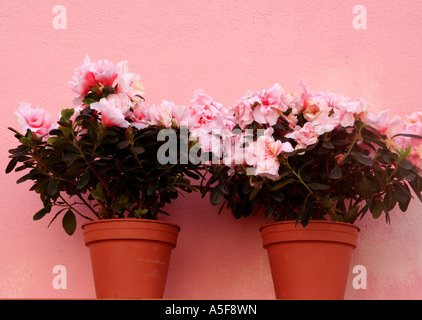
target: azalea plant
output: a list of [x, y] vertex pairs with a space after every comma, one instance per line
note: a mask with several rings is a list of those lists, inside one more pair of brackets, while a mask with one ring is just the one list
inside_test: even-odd
[[129, 72], [126, 60], [115, 64], [106, 60], [92, 63], [87, 55], [83, 65], [77, 68], [69, 85], [77, 95], [73, 102], [74, 107], [62, 110], [58, 121], [47, 111], [39, 107], [32, 107], [30, 103], [22, 102], [15, 114], [23, 130], [11, 129], [19, 141], [18, 147], [10, 150], [10, 160], [5, 173], [27, 171], [16, 183], [32, 180], [34, 185], [29, 189], [41, 195], [42, 207], [32, 218], [37, 220], [55, 211], [50, 223], [62, 214], [62, 224], [67, 234], [73, 234], [76, 227], [76, 214], [88, 220], [126, 217], [156, 219], [158, 214], [167, 214], [163, 207], [179, 196], [180, 192], [192, 192], [197, 190], [190, 182], [201, 177], [200, 164], [194, 165], [187, 161], [182, 161], [182, 152], [177, 152], [170, 163], [165, 155], [169, 148], [163, 148], [168, 142], [163, 132], [171, 132], [176, 138], [176, 144], [185, 144], [188, 152], [197, 141], [189, 141], [184, 125], [192, 122], [190, 108], [166, 101], [158, 105], [146, 103], [143, 97], [144, 91], [139, 75]]
[[128, 217], [154, 219], [161, 213], [167, 214], [163, 207], [179, 196], [179, 192], [192, 192], [197, 190], [192, 180], [201, 180], [201, 192], [204, 197], [209, 191], [211, 204], [229, 208], [235, 217], [248, 216], [264, 207], [266, 219], [299, 221], [305, 226], [310, 219], [327, 219], [335, 221], [354, 222], [369, 211], [376, 219], [384, 212], [388, 222], [392, 211], [397, 205], [405, 212], [414, 194], [422, 201], [422, 179], [422, 112], [415, 112], [404, 119], [384, 111], [374, 116], [368, 111], [369, 103], [362, 99], [352, 99], [339, 94], [313, 91], [302, 81], [303, 93], [287, 95], [280, 84], [257, 92], [248, 91], [233, 107], [227, 108], [200, 89], [196, 90], [188, 106], [181, 106], [166, 100], [157, 105], [147, 103], [143, 97], [145, 92], [139, 75], [129, 71], [126, 60], [115, 64], [106, 60], [92, 63], [87, 55], [82, 66], [77, 68], [69, 84], [76, 96], [72, 108], [62, 110], [58, 120], [44, 109], [23, 101], [15, 113], [22, 130], [11, 129], [19, 141], [18, 147], [10, 150], [10, 160], [5, 173], [29, 171], [16, 182], [33, 181], [32, 190], [39, 194], [43, 205], [33, 218], [38, 220], [57, 209], [50, 223], [62, 214], [62, 224], [67, 233], [72, 234], [76, 227], [76, 214], [88, 220]]
[[210, 177], [201, 189], [204, 196], [209, 192], [211, 204], [230, 209], [236, 219], [263, 210], [267, 219], [274, 217], [276, 221], [295, 220], [305, 226], [311, 220], [327, 220], [353, 223], [369, 211], [375, 219], [384, 213], [386, 220], [390, 222], [390, 213], [397, 205], [402, 211], [406, 211], [414, 193], [422, 202], [422, 179], [422, 112], [415, 112], [404, 119], [397, 116], [391, 117], [388, 110], [376, 115], [369, 113], [369, 103], [362, 99], [352, 99], [336, 93], [316, 92], [309, 89], [305, 82], [300, 81], [303, 92], [299, 94], [286, 94], [280, 84], [257, 92], [248, 91], [228, 112], [235, 124], [230, 133], [220, 136], [221, 146], [213, 155], [215, 160], [209, 167]]

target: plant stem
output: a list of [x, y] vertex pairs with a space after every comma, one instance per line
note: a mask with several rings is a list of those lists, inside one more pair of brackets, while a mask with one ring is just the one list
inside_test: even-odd
[[[73, 144], [78, 150], [82, 158], [97, 178], [99, 182], [108, 195], [109, 195], [113, 202], [123, 209], [125, 210], [129, 209], [119, 203], [119, 202], [114, 195], [110, 190], [107, 185], [103, 180], [101, 176], [99, 175], [95, 169], [94, 165], [89, 161], [86, 158], [81, 148], [77, 142], [76, 137], [74, 133], [74, 130], [71, 130], [73, 138]], [[92, 153], [93, 157], [94, 156], [96, 148], [97, 148], [97, 142], [94, 146], [94, 150]], [[97, 141], [100, 140], [100, 132], [98, 132], [97, 135]], [[107, 209], [108, 213], [111, 217], [110, 213], [113, 213], [108, 210]], [[105, 205], [103, 208], [106, 209]]]
[[362, 129], [356, 129], [359, 131], [357, 131], [354, 139], [350, 147], [345, 155], [345, 156], [342, 160], [338, 165], [339, 168], [345, 161], [350, 154], [351, 154], [352, 150], [357, 142], [359, 138], [360, 133]]
[[84, 215], [77, 210], [69, 203], [62, 197], [64, 196], [59, 195], [59, 196], [62, 200], [69, 208], [70, 209], [71, 209], [82, 217], [88, 220], [93, 221], [93, 219], [89, 217]]
[[77, 194], [77, 195], [81, 200], [84, 204], [86, 206], [93, 212], [98, 219], [102, 219], [101, 218], [99, 215], [92, 207], [82, 196], [81, 194]]
[[319, 198], [310, 188], [302, 179], [298, 173], [292, 168], [291, 167], [288, 162], [288, 160], [286, 157], [285, 162], [285, 163], [288, 169], [296, 176], [299, 181], [308, 191], [318, 202], [322, 204], [322, 202]]

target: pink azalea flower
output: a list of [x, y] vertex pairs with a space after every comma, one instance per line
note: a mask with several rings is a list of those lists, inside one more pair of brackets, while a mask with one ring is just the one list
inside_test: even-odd
[[14, 114], [16, 115], [18, 123], [21, 125], [22, 130], [26, 132], [28, 129], [37, 134], [37, 136], [41, 136], [48, 135], [49, 131], [57, 127], [56, 123], [53, 116], [47, 111], [43, 109], [38, 106], [33, 108], [30, 103], [26, 102], [21, 102], [19, 107]]
[[234, 117], [231, 112], [220, 103], [214, 101], [211, 97], [206, 94], [203, 89], [199, 89], [194, 92], [194, 97], [189, 107], [190, 113], [190, 117], [192, 122], [191, 127], [194, 129], [201, 129], [210, 132], [213, 130], [219, 130], [226, 128], [231, 130], [235, 127]]
[[340, 95], [336, 95], [333, 101], [333, 107], [334, 113], [339, 117], [340, 123], [343, 127], [350, 127], [354, 125], [356, 118], [360, 117], [366, 114], [369, 106], [368, 102], [360, 98], [353, 100], [351, 98]]
[[111, 94], [106, 97], [106, 99], [118, 109], [122, 112], [122, 114], [126, 117], [128, 116], [135, 105], [135, 102], [134, 102], [126, 95], [122, 93], [119, 93], [115, 94]]
[[375, 115], [371, 113], [367, 113], [363, 120], [368, 124], [372, 126], [376, 129], [382, 134], [387, 134], [385, 135], [392, 136], [400, 132], [404, 129], [403, 124], [401, 117], [397, 115], [391, 116], [391, 110], [384, 110]]
[[188, 109], [186, 106], [181, 105], [177, 105], [173, 103], [172, 106], [172, 118], [173, 126], [178, 127], [184, 126], [189, 127], [189, 123], [191, 123], [189, 107]]
[[352, 100], [349, 98], [344, 98], [343, 96], [339, 95], [337, 96], [341, 96], [342, 100], [341, 102], [337, 104], [334, 101], [334, 108], [337, 108], [342, 109], [348, 112], [353, 114], [358, 115], [366, 114], [369, 108], [369, 102], [361, 98], [355, 99], [357, 100]]
[[129, 119], [133, 121], [130, 124], [131, 126], [136, 128], [140, 130], [149, 127], [151, 124], [151, 120], [150, 111], [155, 107], [143, 102], [139, 102], [141, 103], [136, 103], [134, 107], [133, 106], [133, 110], [129, 115]]
[[256, 93], [254, 97], [250, 99], [251, 105], [257, 104], [253, 110], [253, 116], [255, 121], [262, 124], [268, 124], [272, 127], [276, 123], [281, 113], [288, 109], [286, 102], [286, 97], [283, 89], [280, 84], [276, 83], [274, 86], [267, 90], [265, 89], [260, 92]]
[[122, 61], [117, 64], [118, 82], [117, 93], [123, 93], [127, 95], [131, 99], [135, 101], [139, 102], [143, 100], [141, 96], [145, 94], [145, 89], [141, 82], [141, 77], [137, 74], [129, 72], [128, 63], [127, 61]]
[[151, 120], [151, 124], [165, 127], [166, 128], [171, 128], [172, 126], [172, 111], [174, 103], [166, 101], [163, 101], [160, 106], [153, 105], [150, 111]]
[[234, 115], [234, 119], [235, 121], [243, 131], [243, 129], [254, 121], [253, 112], [253, 107], [251, 102], [249, 101], [253, 96], [252, 92], [248, 92], [247, 94], [238, 101], [236, 103], [231, 109]]
[[302, 111], [306, 120], [311, 121], [316, 120], [320, 113], [327, 112], [327, 113], [331, 110], [330, 97], [327, 93], [323, 92], [315, 92], [309, 89], [309, 87], [303, 79], [298, 82], [303, 91], [301, 95], [294, 96], [293, 100], [292, 98], [288, 99], [290, 105], [296, 114]]
[[175, 127], [178, 128], [182, 125], [188, 126], [189, 118], [189, 109], [184, 106], [179, 106], [174, 103], [169, 101], [163, 100], [161, 104], [157, 106], [155, 105], [150, 106], [149, 114], [150, 118], [151, 125], [157, 125], [169, 128]]
[[338, 119], [341, 126], [346, 127], [353, 127], [356, 119], [354, 114], [350, 112], [348, 112], [344, 110], [340, 110], [335, 113], [336, 118]]
[[[398, 136], [394, 138], [394, 142], [397, 144], [396, 147], [403, 149], [411, 148], [409, 156], [406, 158], [410, 161], [420, 170], [422, 170], [422, 139], [414, 137], [408, 136]], [[404, 122], [405, 126], [401, 133], [414, 135], [418, 136], [422, 136], [422, 112], [414, 112], [409, 116], [407, 116]]]
[[318, 134], [314, 126], [311, 122], [306, 122], [302, 128], [298, 126], [296, 130], [285, 135], [286, 138], [290, 138], [294, 140], [297, 144], [296, 149], [301, 149], [314, 144], [318, 142]]
[[[196, 130], [191, 138], [196, 138], [200, 146], [202, 152], [210, 152], [218, 159], [220, 159], [222, 155], [223, 150], [222, 146], [222, 142], [220, 138], [213, 134], [204, 130]], [[205, 162], [208, 163], [208, 161]]]
[[[410, 154], [405, 158], [410, 161], [420, 170], [422, 170], [422, 139], [402, 136], [394, 138], [395, 146], [396, 148], [405, 150], [410, 147]], [[412, 130], [408, 131], [404, 133], [422, 135], [422, 128], [419, 128], [416, 132]]]
[[229, 167], [233, 170], [236, 166], [246, 164], [245, 152], [247, 148], [243, 147], [247, 141], [246, 134], [243, 130], [242, 132], [232, 135], [223, 139], [223, 164]]
[[96, 63], [91, 62], [89, 56], [87, 55], [84, 60], [83, 65], [77, 68], [75, 71], [71, 81], [69, 82], [70, 88], [76, 93], [80, 95], [73, 100], [74, 105], [79, 105], [82, 101], [87, 93], [91, 92], [91, 87], [99, 88], [100, 86], [107, 87], [113, 87], [118, 76], [117, 69], [115, 65], [107, 60], [95, 62]]
[[120, 127], [125, 128], [129, 127], [129, 122], [125, 119], [125, 115], [120, 105], [115, 101], [118, 101], [114, 99], [110, 99], [102, 98], [99, 102], [95, 102], [90, 105], [91, 109], [96, 110], [99, 114], [102, 123], [105, 127], [116, 126]]
[[422, 124], [422, 112], [420, 111], [416, 111], [411, 114], [411, 115], [406, 117], [405, 122], [405, 124], [409, 126], [409, 125], [413, 125], [415, 124], [419, 126]]
[[255, 166], [255, 170], [254, 174], [266, 177], [273, 180], [279, 180], [279, 175], [278, 173], [280, 164], [278, 160], [278, 156], [282, 153], [292, 152], [294, 149], [288, 141], [284, 143], [279, 140], [275, 140], [273, 136], [272, 137], [274, 131], [272, 127], [265, 130], [264, 135], [259, 136], [255, 143], [255, 147], [254, 154], [256, 161], [254, 165]]
[[354, 100], [348, 97], [344, 97], [343, 95], [334, 93], [318, 92], [312, 91], [302, 79], [299, 83], [303, 90], [303, 93], [289, 102], [290, 105], [294, 105], [294, 110], [296, 114], [301, 111], [305, 119], [309, 121], [317, 121], [320, 116], [325, 117], [324, 121], [326, 121], [328, 116], [337, 119], [342, 126], [345, 127], [353, 126], [356, 118], [366, 113], [369, 103], [361, 98]]
[[317, 120], [313, 121], [312, 124], [316, 133], [319, 135], [323, 135], [325, 133], [333, 131], [336, 128], [340, 125], [340, 121], [339, 117], [334, 116], [330, 116], [326, 113], [320, 115], [317, 119]]

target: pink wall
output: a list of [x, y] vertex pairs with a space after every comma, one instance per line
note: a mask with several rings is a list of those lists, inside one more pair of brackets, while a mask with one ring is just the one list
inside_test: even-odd
[[[3, 173], [7, 162], [7, 152], [16, 142], [6, 127], [17, 126], [13, 112], [22, 100], [46, 108], [56, 115], [62, 107], [69, 107], [74, 94], [67, 87], [68, 80], [88, 52], [92, 60], [108, 59], [112, 61], [128, 60], [131, 71], [141, 74], [149, 102], [158, 102], [164, 99], [187, 105], [194, 90], [201, 87], [216, 100], [230, 106], [249, 89], [258, 90], [279, 82], [289, 91], [299, 91], [298, 80], [304, 78], [312, 89], [338, 92], [354, 97], [362, 97], [370, 101], [374, 110], [390, 109], [399, 114], [420, 110], [422, 74], [422, 2], [418, 0], [364, 1], [296, 0], [168, 1], [164, 0], [144, 1], [21, 0], [7, 1], [0, 2], [0, 61], [3, 116], [0, 120], [1, 148], [0, 166]], [[217, 215], [217, 210], [194, 194], [172, 205], [169, 219], [182, 227], [177, 248], [173, 252], [165, 298], [179, 299], [274, 298], [266, 253], [262, 247], [258, 227], [265, 222], [260, 216], [237, 221], [227, 212]], [[91, 298], [95, 296], [92, 280], [88, 250], [84, 245], [81, 229], [71, 238], [64, 233], [59, 222], [47, 228], [48, 220], [32, 221], [32, 214], [41, 207], [38, 196], [29, 192], [29, 184], [15, 185], [18, 174], [4, 175], [0, 176], [1, 193], [0, 270], [0, 298]], [[352, 266], [363, 265], [367, 271], [367, 289], [354, 289], [351, 283], [355, 275], [351, 273], [345, 299], [422, 299], [422, 205], [414, 200], [407, 213], [393, 212], [391, 225], [386, 225], [383, 219], [374, 221], [366, 217], [358, 223], [361, 228], [358, 246], [353, 255]], [[52, 284], [54, 265], [64, 265], [67, 271], [67, 289], [55, 290]], [[53, 8], [59, 4], [67, 8], [67, 29], [57, 30], [53, 26]], [[367, 8], [367, 29], [355, 29], [353, 7], [362, 4]]]

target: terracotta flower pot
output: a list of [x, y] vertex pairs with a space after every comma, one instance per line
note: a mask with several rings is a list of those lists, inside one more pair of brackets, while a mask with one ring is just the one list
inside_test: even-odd
[[163, 297], [171, 253], [176, 244], [180, 227], [174, 224], [161, 221], [141, 219], [111, 219], [90, 222], [83, 225], [85, 243], [90, 251], [93, 274], [97, 298], [102, 299], [159, 299]]
[[267, 224], [260, 228], [262, 235], [264, 248], [267, 249], [276, 297], [278, 299], [326, 299], [343, 300], [347, 282], [352, 252], [356, 245], [359, 228], [351, 224], [325, 221], [312, 221], [305, 227], [292, 221], [286, 221]]

